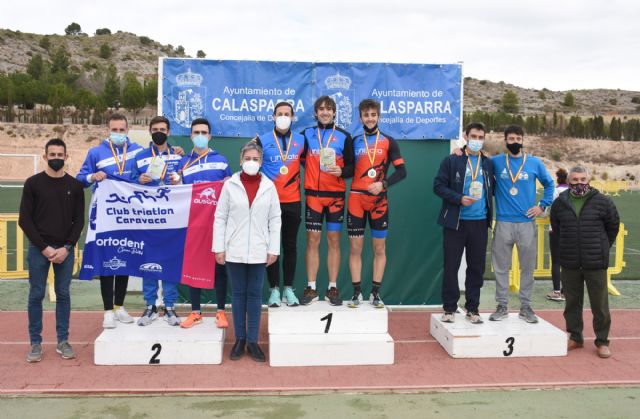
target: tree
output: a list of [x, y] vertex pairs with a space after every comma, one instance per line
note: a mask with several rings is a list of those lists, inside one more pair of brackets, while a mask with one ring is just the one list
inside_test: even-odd
[[185, 50], [183, 46], [179, 45], [175, 50], [177, 54], [182, 56], [185, 55]]
[[112, 50], [108, 44], [104, 43], [100, 46], [100, 51], [99, 53], [100, 57], [104, 59], [108, 59], [110, 58], [112, 54]]
[[148, 104], [153, 106], [157, 106], [158, 82], [156, 78], [152, 78], [154, 79], [145, 80], [144, 85], [144, 93], [145, 99]]
[[622, 124], [621, 119], [613, 117], [611, 121], [610, 126], [610, 138], [613, 140], [617, 141], [621, 140], [622, 134]]
[[567, 107], [571, 107], [575, 106], [575, 102], [574, 97], [570, 91], [566, 93], [562, 104]]
[[27, 65], [27, 72], [33, 79], [37, 80], [41, 77], [43, 69], [44, 64], [42, 56], [40, 54], [36, 54], [32, 56]]
[[204, 51], [200, 50], [198, 50], [197, 53], [197, 58], [204, 58], [206, 57], [206, 53]]
[[102, 29], [98, 29], [95, 31], [95, 35], [110, 35], [112, 32], [107, 28], [100, 28]]
[[61, 45], [54, 53], [52, 57], [52, 62], [51, 69], [52, 73], [66, 73], [68, 70], [70, 62], [70, 58], [69, 54], [66, 49]]
[[49, 104], [52, 106], [56, 121], [61, 122], [62, 118], [61, 110], [62, 108], [71, 104], [73, 98], [73, 94], [71, 90], [68, 86], [63, 83], [58, 83], [50, 87], [49, 96]]
[[40, 47], [48, 51], [51, 45], [50, 37], [46, 35], [40, 39], [39, 44]]
[[546, 95], [544, 90], [542, 90], [538, 92], [538, 98], [542, 100], [545, 100], [546, 99]]
[[127, 72], [124, 77], [124, 85], [122, 95], [122, 105], [133, 113], [134, 120], [141, 109], [145, 106], [146, 102], [143, 88], [133, 72]]
[[114, 103], [120, 100], [120, 80], [117, 74], [117, 71], [114, 65], [111, 65], [108, 69], [106, 74], [105, 85], [102, 96], [107, 106], [113, 106]]
[[74, 22], [72, 23], [66, 27], [65, 32], [66, 35], [79, 35], [81, 32], [81, 26], [77, 23]]
[[519, 100], [517, 94], [511, 90], [507, 90], [504, 94], [502, 98], [502, 111], [506, 113], [517, 113], [519, 109]]

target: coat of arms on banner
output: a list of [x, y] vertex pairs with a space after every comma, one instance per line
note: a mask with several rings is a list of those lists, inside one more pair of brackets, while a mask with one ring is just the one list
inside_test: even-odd
[[174, 120], [181, 126], [189, 129], [193, 120], [204, 116], [204, 101], [206, 97], [206, 87], [201, 86], [203, 79], [202, 75], [192, 72], [190, 68], [186, 72], [176, 75], [176, 82], [177, 86], [173, 88], [173, 97], [176, 98], [174, 106]]
[[352, 79], [338, 72], [334, 75], [330, 76], [325, 79], [325, 88], [322, 93], [333, 98], [336, 103], [337, 109], [335, 122], [337, 126], [347, 130], [351, 127], [353, 120], [353, 108], [355, 100], [355, 93], [354, 89], [351, 89]]

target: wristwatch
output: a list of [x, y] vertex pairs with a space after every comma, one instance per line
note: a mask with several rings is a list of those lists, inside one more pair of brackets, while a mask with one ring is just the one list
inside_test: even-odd
[[70, 253], [73, 246], [68, 244], [65, 244], [63, 247]]

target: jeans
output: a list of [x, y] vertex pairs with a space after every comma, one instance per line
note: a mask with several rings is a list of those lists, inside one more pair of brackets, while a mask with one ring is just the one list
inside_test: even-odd
[[[159, 285], [158, 287], [159, 279], [143, 278], [143, 293], [145, 301], [147, 305], [155, 305], [157, 300]], [[175, 283], [169, 282], [162, 280], [163, 288], [163, 298], [165, 307], [173, 307], [177, 299], [178, 294], [177, 289], [177, 284]]]
[[[30, 245], [28, 251], [29, 279], [28, 315], [29, 323], [28, 327], [31, 344], [42, 344], [43, 301], [47, 285], [47, 277], [51, 263], [41, 252], [37, 247]], [[70, 285], [74, 262], [74, 249], [72, 248], [66, 259], [60, 264], [53, 264], [56, 299], [56, 331], [58, 343], [68, 340], [68, 335], [71, 305], [70, 300]]]
[[465, 308], [471, 312], [477, 312], [480, 301], [480, 292], [483, 285], [483, 275], [485, 270], [488, 235], [487, 220], [460, 220], [458, 230], [444, 228], [443, 234], [444, 252], [444, 270], [442, 294], [444, 312], [456, 312], [460, 294], [458, 279], [458, 274], [463, 252], [466, 251], [466, 264], [467, 262], [465, 285]]
[[257, 343], [258, 339], [260, 323], [262, 300], [263, 286], [266, 264], [247, 264], [227, 262], [226, 264], [232, 287], [232, 310], [236, 339], [245, 339], [250, 343]]

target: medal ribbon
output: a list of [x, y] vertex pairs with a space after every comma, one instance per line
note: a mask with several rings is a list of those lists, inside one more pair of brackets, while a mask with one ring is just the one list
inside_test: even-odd
[[482, 158], [481, 154], [478, 154], [478, 160], [476, 168], [474, 173], [474, 171], [473, 166], [471, 162], [471, 159], [466, 149], [465, 150], [465, 154], [466, 154], [468, 158], [467, 162], [470, 169], [471, 179], [472, 183], [473, 182], [475, 181], [477, 177], [479, 172], [479, 168], [481, 165], [481, 158]]
[[195, 148], [191, 153], [190, 158], [182, 169], [183, 171], [187, 169], [195, 164], [209, 153], [209, 149], [208, 149], [204, 152], [201, 154], [200, 154], [198, 158], [192, 161], [191, 158], [191, 157], [195, 151]]
[[109, 141], [109, 143], [111, 150], [113, 156], [118, 169], [119, 174], [122, 175], [124, 171], [127, 155], [127, 143], [125, 142], [123, 150], [123, 155], [121, 164], [120, 165], [119, 157], [119, 153], [116, 152], [111, 141]]
[[326, 146], [323, 145], [323, 136], [325, 132], [324, 128], [322, 137], [320, 134], [320, 129], [318, 125], [317, 129], [317, 133], [319, 142], [321, 149], [325, 149], [329, 148], [331, 137], [333, 136], [335, 129], [335, 123], [334, 123], [332, 131], [330, 135], [329, 136]]
[[507, 152], [506, 157], [506, 163], [509, 174], [513, 185], [515, 186], [515, 184], [523, 168], [526, 161], [527, 156], [525, 152], [523, 156], [523, 161], [518, 171], [514, 177], [510, 168], [509, 158], [509, 154]]
[[372, 154], [368, 144], [366, 133], [365, 131], [364, 136], [365, 149], [366, 149], [367, 156], [369, 160], [372, 167], [373, 169], [376, 154], [377, 152], [377, 148], [380, 135], [380, 133], [379, 129], [377, 130], [376, 131], [376, 137], [375, 144], [373, 149], [373, 153]]
[[[287, 143], [287, 147], [285, 152], [283, 156], [282, 146], [281, 148], [280, 143], [275, 130], [273, 130], [273, 136], [275, 141], [278, 148], [279, 153], [281, 157], [283, 167], [286, 166], [286, 162], [290, 149], [292, 138], [292, 132], [290, 132], [289, 138]], [[321, 147], [322, 145], [322, 141], [320, 141]]]

